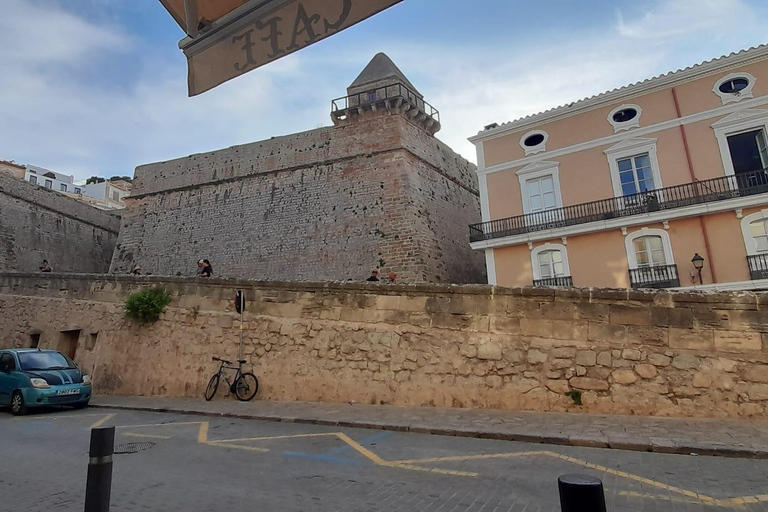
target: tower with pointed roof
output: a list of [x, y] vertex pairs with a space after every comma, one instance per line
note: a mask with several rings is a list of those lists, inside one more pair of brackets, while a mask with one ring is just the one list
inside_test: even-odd
[[357, 121], [368, 114], [375, 114], [380, 112], [401, 115], [431, 135], [441, 130], [439, 112], [424, 100], [423, 96], [389, 57], [384, 53], [378, 53], [348, 88], [346, 97], [334, 100], [332, 106], [332, 119], [335, 125]]

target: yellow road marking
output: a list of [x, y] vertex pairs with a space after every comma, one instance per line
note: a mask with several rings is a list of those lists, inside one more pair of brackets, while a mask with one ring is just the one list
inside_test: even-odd
[[300, 438], [307, 437], [325, 437], [336, 436], [336, 433], [316, 433], [312, 434], [308, 434], [288, 435], [265, 437], [241, 438], [235, 439], [231, 439], [216, 441], [217, 443], [232, 442], [260, 441], [266, 441], [286, 439]]
[[167, 439], [171, 439], [171, 437], [170, 436], [148, 435], [146, 434], [128, 433], [123, 434], [126, 436], [142, 438], [146, 438]]
[[200, 424], [200, 428], [198, 434], [198, 442], [199, 444], [203, 444], [207, 443], [208, 434], [209, 426], [209, 422], [205, 421]]
[[203, 422], [187, 422], [167, 423], [151, 424], [135, 425], [131, 425], [119, 426], [116, 428], [137, 428], [158, 427], [171, 426], [194, 425], [199, 425]]
[[501, 458], [513, 458], [525, 456], [540, 455], [544, 455], [549, 454], [549, 452], [541, 451], [531, 451], [527, 452], [518, 452], [494, 454], [485, 454], [462, 456], [456, 456], [420, 459], [407, 460], [391, 461], [394, 463], [408, 464], [415, 463], [442, 462], [466, 461], [475, 460], [479, 460]]
[[105, 416], [90, 426], [90, 429], [94, 429], [99, 427], [103, 425], [106, 422], [115, 417], [116, 413], [112, 413]]
[[210, 446], [221, 447], [244, 450], [246, 451], [265, 452], [269, 452], [270, 450], [265, 448], [245, 446], [218, 442], [219, 441], [210, 441], [202, 444], [206, 444]]

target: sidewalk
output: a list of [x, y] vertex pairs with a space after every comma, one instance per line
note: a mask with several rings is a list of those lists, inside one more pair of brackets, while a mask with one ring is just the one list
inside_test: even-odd
[[276, 421], [445, 435], [564, 445], [595, 447], [666, 453], [709, 455], [731, 457], [768, 459], [768, 421], [663, 418], [636, 416], [613, 416], [578, 414], [521, 412], [480, 409], [423, 408], [387, 406], [265, 401], [241, 402], [223, 399], [206, 402], [202, 399], [189, 399], [146, 397], [96, 396], [90, 403], [94, 407], [205, 415], [268, 421]]

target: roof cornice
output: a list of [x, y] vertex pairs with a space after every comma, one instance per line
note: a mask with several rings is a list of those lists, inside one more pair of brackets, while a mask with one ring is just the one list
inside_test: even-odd
[[481, 142], [508, 134], [530, 129], [543, 123], [565, 118], [653, 92], [706, 76], [722, 72], [731, 68], [753, 63], [768, 58], [768, 44], [764, 44], [673, 72], [662, 75], [606, 92], [566, 105], [558, 107], [509, 122], [488, 130], [484, 130], [468, 139], [472, 143]]

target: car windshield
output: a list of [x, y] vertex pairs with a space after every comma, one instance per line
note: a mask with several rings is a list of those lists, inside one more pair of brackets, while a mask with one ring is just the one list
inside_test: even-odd
[[75, 363], [65, 356], [56, 352], [23, 352], [18, 354], [21, 369], [29, 371], [36, 370], [51, 370], [76, 368]]

